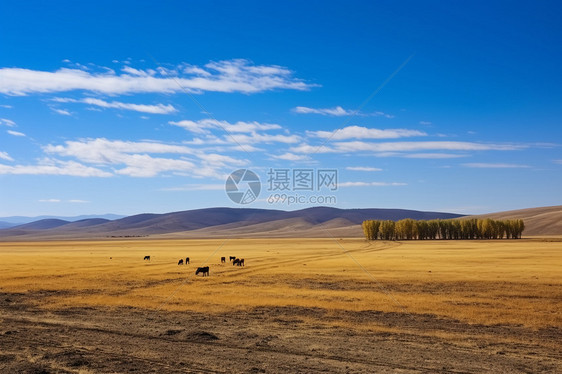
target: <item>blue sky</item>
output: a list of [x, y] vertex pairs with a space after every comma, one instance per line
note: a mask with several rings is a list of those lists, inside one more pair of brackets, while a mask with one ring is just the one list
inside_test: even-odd
[[[134, 214], [144, 212], [165, 212], [216, 206], [240, 206], [230, 201], [224, 189], [227, 176], [236, 169], [252, 169], [263, 181], [259, 198], [245, 207], [296, 209], [314, 206], [307, 200], [302, 204], [268, 203], [267, 198], [276, 193], [309, 197], [335, 196], [332, 206], [344, 208], [382, 207], [476, 213], [561, 204], [562, 176], [561, 4], [554, 2], [485, 2], [459, 3], [391, 1], [379, 2], [203, 2], [95, 2], [95, 7], [81, 2], [37, 2], [1, 2], [0, 50], [0, 216], [25, 215]], [[337, 169], [338, 189], [268, 191], [267, 171]]]

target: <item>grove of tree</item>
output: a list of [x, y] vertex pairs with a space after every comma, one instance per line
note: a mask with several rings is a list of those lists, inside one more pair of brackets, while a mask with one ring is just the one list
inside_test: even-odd
[[411, 240], [415, 239], [420, 240], [428, 240], [443, 239], [452, 240], [485, 239], [520, 239], [525, 226], [522, 219], [517, 219], [495, 220], [489, 218], [483, 219], [461, 219], [442, 219], [426, 220], [403, 219], [398, 221], [386, 220], [367, 220], [362, 223], [362, 226], [365, 237], [369, 240]]

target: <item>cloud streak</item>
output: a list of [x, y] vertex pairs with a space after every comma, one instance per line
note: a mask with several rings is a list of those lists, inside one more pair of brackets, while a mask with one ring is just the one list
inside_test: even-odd
[[13, 161], [13, 159], [14, 158], [10, 157], [8, 153], [3, 151], [0, 151], [0, 159], [8, 161]]
[[11, 130], [7, 130], [7, 133], [13, 136], [21, 137], [25, 137], [26, 135], [24, 133], [16, 131]]
[[92, 167], [87, 166], [74, 161], [44, 160], [42, 164], [34, 165], [17, 165], [13, 166], [0, 164], [0, 174], [17, 175], [52, 175], [86, 177], [108, 177], [112, 175], [111, 173]]
[[307, 131], [307, 136], [325, 139], [339, 140], [352, 139], [380, 139], [426, 136], [428, 135], [422, 131], [407, 129], [382, 129], [370, 128], [359, 126], [350, 126], [331, 131]]
[[338, 117], [343, 116], [381, 116], [387, 118], [394, 118], [394, 116], [380, 111], [369, 113], [363, 113], [359, 111], [355, 110], [344, 109], [343, 107], [339, 106], [334, 107], [330, 108], [315, 108], [300, 106], [298, 106], [292, 109], [293, 112], [301, 114], [317, 114], [327, 116], [334, 116]]
[[[290, 148], [290, 151], [296, 153], [342, 153], [365, 152], [379, 153], [396, 152], [439, 151], [505, 151], [522, 150], [529, 147], [525, 145], [507, 144], [494, 144], [454, 141], [434, 141], [390, 142], [382, 142], [378, 143], [358, 141], [350, 141], [348, 142], [338, 142], [328, 145], [323, 145], [319, 147], [308, 144], [303, 144]], [[390, 154], [398, 157], [402, 154]]]
[[14, 127], [16, 124], [15, 122], [9, 119], [4, 118], [0, 118], [0, 125], [2, 125], [10, 127]]
[[177, 112], [177, 109], [171, 105], [158, 104], [154, 105], [126, 103], [117, 101], [113, 101], [109, 102], [101, 99], [93, 98], [74, 99], [70, 98], [55, 98], [51, 101], [63, 103], [82, 103], [98, 107], [127, 110], [153, 114], [168, 114]]
[[192, 93], [213, 92], [222, 92], [229, 93], [236, 92], [249, 94], [279, 89], [300, 90], [307, 90], [314, 86], [294, 77], [292, 71], [278, 65], [255, 65], [244, 59], [235, 59], [208, 63], [202, 67], [180, 65], [173, 69], [160, 68], [143, 70], [127, 68], [119, 74], [108, 68], [96, 73], [82, 68], [62, 68], [52, 72], [18, 68], [0, 68], [0, 93], [13, 96], [22, 96], [32, 94], [77, 91], [77, 90], [112, 95], [119, 95], [139, 93], [174, 93], [185, 91]]

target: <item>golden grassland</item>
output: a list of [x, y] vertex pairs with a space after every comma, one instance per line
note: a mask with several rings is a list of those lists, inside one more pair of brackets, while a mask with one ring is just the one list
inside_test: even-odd
[[[253, 308], [287, 307], [316, 308], [341, 316], [344, 312], [397, 312], [411, 314], [428, 314], [475, 324], [515, 324], [537, 329], [551, 326], [562, 327], [562, 242], [554, 240], [435, 241], [368, 242], [361, 239], [299, 239], [118, 240], [96, 241], [16, 242], [0, 243], [0, 291], [36, 294], [36, 305], [47, 310], [81, 306], [106, 307], [126, 306], [167, 311], [190, 311], [214, 313], [249, 310]], [[317, 322], [360, 329], [376, 329], [369, 321], [336, 318]], [[230, 255], [246, 259], [246, 267], [233, 267], [228, 261]], [[196, 266], [210, 265], [210, 277], [195, 276]], [[190, 256], [191, 265], [177, 266], [177, 260]], [[227, 257], [227, 263], [220, 264], [220, 256]], [[143, 261], [145, 255], [151, 255], [151, 261]]]

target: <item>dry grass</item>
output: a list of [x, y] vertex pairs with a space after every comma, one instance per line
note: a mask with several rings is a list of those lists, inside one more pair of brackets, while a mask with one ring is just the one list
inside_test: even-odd
[[[377, 311], [416, 314], [429, 314], [476, 324], [513, 324], [536, 328], [552, 326], [562, 327], [562, 280], [559, 275], [562, 264], [562, 242], [530, 240], [506, 241], [451, 241], [367, 242], [357, 239], [334, 240], [328, 239], [233, 239], [228, 240], [143, 240], [1, 243], [0, 248], [0, 290], [4, 292], [28, 292], [37, 294], [37, 305], [46, 309], [77, 306], [130, 306], [151, 309], [205, 311], [211, 313], [248, 310], [252, 308], [294, 306], [312, 309], [319, 308], [333, 315], [349, 312]], [[312, 314], [309, 322], [353, 326], [359, 329], [377, 328], [367, 319], [356, 323], [324, 318], [316, 320]], [[245, 258], [247, 267], [241, 268], [219, 263], [220, 257], [231, 255]], [[195, 268], [204, 264], [211, 266], [211, 277], [194, 277]], [[190, 256], [192, 265], [177, 266], [177, 260]], [[151, 255], [152, 261], [143, 261], [144, 255]]]

